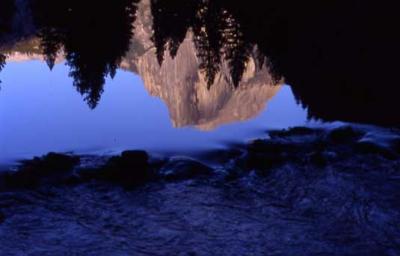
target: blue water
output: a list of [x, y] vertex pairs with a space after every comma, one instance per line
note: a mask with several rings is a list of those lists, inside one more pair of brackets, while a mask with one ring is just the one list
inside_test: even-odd
[[132, 72], [119, 70], [114, 79], [107, 77], [103, 95], [97, 108], [91, 110], [81, 96], [72, 85], [74, 81], [68, 76], [69, 68], [63, 63], [57, 64], [51, 72], [42, 61], [9, 62], [1, 73], [0, 110], [0, 162], [4, 163], [45, 154], [51, 151], [64, 152], [106, 154], [111, 154], [127, 149], [141, 149], [164, 154], [187, 154], [204, 150], [223, 147], [227, 144], [242, 142], [264, 135], [267, 129], [289, 127], [307, 124], [307, 111], [297, 104], [289, 86], [283, 86], [273, 99], [267, 102], [265, 110], [260, 114], [255, 113], [254, 117], [250, 120], [224, 124], [211, 131], [205, 131], [194, 127], [174, 128], [170, 119], [168, 109], [161, 99], [149, 95], [140, 77]]

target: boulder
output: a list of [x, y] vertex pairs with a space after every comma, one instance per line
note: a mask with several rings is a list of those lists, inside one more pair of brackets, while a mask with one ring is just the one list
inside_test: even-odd
[[150, 179], [155, 175], [150, 171], [149, 161], [149, 157], [146, 151], [125, 151], [119, 156], [112, 157], [103, 168], [99, 171], [94, 170], [90, 172], [93, 178], [99, 179], [116, 183], [127, 186], [136, 185], [142, 184]]
[[391, 160], [393, 160], [397, 158], [396, 154], [393, 152], [388, 148], [372, 141], [368, 140], [362, 140], [358, 142], [357, 142], [355, 146], [355, 152], [360, 154], [364, 154], [379, 155]]
[[212, 174], [214, 170], [211, 168], [201, 163], [189, 158], [172, 158], [166, 165], [161, 168], [160, 172], [160, 176], [165, 179], [170, 180], [179, 180], [190, 179], [201, 176], [207, 176]]
[[139, 150], [130, 151], [125, 151], [119, 156], [113, 157], [108, 161], [107, 166], [114, 168], [118, 168], [122, 169], [126, 168], [129, 169], [133, 168], [138, 169], [144, 169], [148, 167], [149, 163], [149, 157], [147, 153], [147, 152]]
[[250, 169], [265, 170], [273, 168], [279, 166], [283, 164], [287, 161], [292, 161], [295, 154], [293, 154], [293, 148], [291, 148], [291, 145], [283, 143], [278, 143], [273, 141], [265, 140], [257, 140], [248, 146], [248, 153], [246, 158], [247, 160], [247, 164]]
[[360, 131], [355, 130], [353, 127], [349, 126], [344, 126], [332, 130], [328, 135], [328, 139], [332, 142], [337, 143], [346, 143], [355, 142], [360, 139], [363, 135], [364, 133]]
[[66, 174], [72, 171], [75, 166], [79, 164], [80, 158], [76, 156], [67, 155], [55, 153], [50, 153], [40, 158], [36, 156], [34, 159], [30, 160], [23, 161], [21, 166], [17, 172], [12, 173], [8, 173], [6, 177], [4, 182], [6, 187], [19, 187], [28, 188], [36, 186], [48, 179], [60, 179]]
[[23, 164], [19, 171], [32, 171], [43, 175], [50, 174], [65, 172], [72, 170], [75, 166], [79, 164], [80, 158], [76, 156], [54, 153], [50, 153], [40, 158], [36, 157], [32, 160], [28, 160], [21, 162]]

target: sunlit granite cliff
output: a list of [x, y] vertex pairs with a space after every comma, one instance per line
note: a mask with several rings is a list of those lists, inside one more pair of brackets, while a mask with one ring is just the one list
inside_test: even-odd
[[156, 51], [151, 41], [152, 32], [151, 28], [152, 20], [149, 1], [145, 0], [141, 4], [135, 26], [135, 37], [132, 44], [131, 54], [132, 58], [126, 58], [121, 67], [135, 71], [142, 77], [146, 88], [151, 95], [161, 98], [168, 107], [174, 127], [194, 126], [206, 130], [213, 129], [221, 125], [237, 121], [241, 121], [253, 118], [265, 109], [266, 104], [281, 88], [273, 80], [266, 66], [258, 68], [255, 60], [251, 59], [247, 65], [245, 73], [239, 86], [235, 89], [230, 80], [229, 71], [225, 62], [222, 66], [222, 70], [217, 75], [213, 85], [208, 89], [207, 83], [203, 73], [199, 69], [199, 61], [192, 38], [192, 32], [188, 33], [186, 38], [181, 45], [175, 58], [166, 53], [165, 58], [160, 67], [156, 55]]

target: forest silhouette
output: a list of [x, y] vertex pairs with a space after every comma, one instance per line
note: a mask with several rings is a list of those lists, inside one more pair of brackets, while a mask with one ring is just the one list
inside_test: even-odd
[[91, 108], [95, 108], [100, 100], [106, 76], [114, 77], [121, 60], [129, 49], [136, 9], [136, 0], [116, 0], [111, 3], [106, 1], [65, 1], [33, 0], [32, 9], [35, 23], [47, 64], [52, 69], [59, 50], [64, 49], [67, 64], [70, 68], [70, 75], [74, 80], [74, 85], [85, 98]]

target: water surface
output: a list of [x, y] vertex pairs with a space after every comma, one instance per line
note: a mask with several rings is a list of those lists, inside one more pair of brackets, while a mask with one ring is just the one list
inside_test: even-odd
[[[36, 60], [28, 60], [21, 62], [9, 62], [2, 72], [2, 89], [0, 93], [0, 135], [1, 161], [5, 162], [45, 154], [49, 152], [64, 152], [110, 154], [126, 149], [142, 149], [165, 154], [182, 154], [224, 147], [232, 143], [239, 143], [265, 135], [266, 129], [277, 129], [307, 124], [307, 111], [297, 104], [289, 86], [280, 86], [268, 88], [273, 91], [273, 97], [265, 99], [261, 107], [242, 106], [246, 111], [244, 118], [239, 112], [233, 119], [223, 119], [224, 110], [210, 112], [211, 126], [188, 113], [184, 116], [177, 116], [178, 120], [172, 120], [168, 107], [175, 108], [173, 105], [169, 106], [161, 99], [149, 94], [140, 76], [130, 71], [119, 70], [114, 78], [107, 77], [101, 101], [94, 110], [89, 107], [72, 85], [73, 81], [68, 75], [68, 67], [63, 63], [58, 63], [51, 71], [44, 62]], [[177, 127], [173, 123], [181, 123], [180, 118], [193, 123]], [[191, 102], [186, 102], [185, 108], [190, 108]], [[182, 100], [177, 97], [176, 102]], [[238, 100], [235, 104], [242, 104]], [[206, 112], [204, 118], [208, 117]]]

